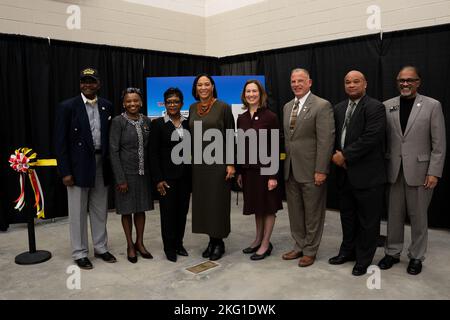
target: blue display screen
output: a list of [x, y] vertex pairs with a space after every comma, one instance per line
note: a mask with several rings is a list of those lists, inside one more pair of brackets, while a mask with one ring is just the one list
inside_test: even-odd
[[[192, 95], [192, 86], [195, 76], [189, 76], [187, 77], [151, 77], [147, 78], [147, 115], [150, 117], [158, 117], [163, 116], [165, 111], [163, 93], [170, 87], [177, 87], [183, 92], [184, 100], [184, 105], [182, 109], [182, 114], [186, 116], [190, 105], [195, 102], [195, 100]], [[242, 105], [241, 96], [243, 88], [246, 81], [250, 79], [254, 79], [259, 80], [265, 87], [265, 78], [261, 75], [249, 75], [245, 76], [213, 76], [216, 86], [219, 99], [231, 105]]]

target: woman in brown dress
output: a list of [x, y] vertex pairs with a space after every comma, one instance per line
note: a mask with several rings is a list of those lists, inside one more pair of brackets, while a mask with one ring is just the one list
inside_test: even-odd
[[[246, 215], [254, 214], [256, 225], [256, 235], [255, 239], [251, 245], [242, 251], [247, 254], [254, 253], [250, 258], [253, 260], [260, 260], [270, 255], [273, 248], [270, 239], [275, 221], [275, 215], [278, 210], [282, 209], [282, 203], [281, 196], [277, 187], [277, 175], [262, 175], [260, 171], [262, 166], [258, 160], [256, 164], [250, 164], [248, 160], [250, 151], [259, 156], [259, 143], [261, 133], [260, 129], [266, 129], [268, 145], [270, 147], [270, 130], [279, 130], [277, 116], [267, 108], [266, 104], [267, 96], [265, 91], [260, 82], [256, 80], [248, 80], [244, 86], [241, 97], [244, 107], [247, 111], [238, 116], [237, 125], [238, 129], [242, 129], [244, 132], [248, 130], [255, 130], [258, 142], [250, 146], [248, 142], [244, 143], [245, 149], [245, 163], [238, 166], [238, 172], [237, 181], [239, 186], [243, 189], [244, 203], [243, 213]], [[278, 156], [279, 150], [269, 150], [271, 155], [274, 151]]]
[[[230, 234], [230, 220], [231, 178], [235, 175], [234, 157], [227, 163], [225, 155], [225, 140], [227, 128], [234, 131], [234, 119], [232, 113], [231, 106], [217, 99], [217, 93], [213, 78], [206, 74], [200, 74], [195, 79], [193, 84], [192, 93], [197, 102], [192, 104], [189, 111], [189, 126], [191, 133], [193, 150], [192, 157], [192, 233], [203, 233], [209, 235], [210, 241], [202, 256], [211, 260], [219, 260], [225, 252], [225, 246], [223, 240]], [[204, 133], [209, 129], [214, 129], [221, 134], [223, 145], [223, 157], [218, 153], [208, 151], [215, 142], [203, 141]], [[195, 150], [195, 140], [202, 140], [201, 150]], [[204, 155], [211, 153], [211, 159], [205, 159]], [[196, 136], [201, 132], [201, 137]]]

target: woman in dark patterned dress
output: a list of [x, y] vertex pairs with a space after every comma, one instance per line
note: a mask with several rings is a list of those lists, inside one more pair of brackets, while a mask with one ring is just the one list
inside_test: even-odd
[[[151, 196], [150, 168], [147, 157], [147, 149], [150, 131], [150, 119], [139, 112], [142, 106], [142, 96], [140, 90], [136, 88], [129, 88], [123, 91], [122, 98], [124, 112], [113, 119], [110, 130], [110, 157], [116, 185], [115, 200], [117, 213], [122, 215], [122, 224], [127, 242], [127, 258], [132, 263], [137, 263], [137, 251], [144, 258], [149, 259], [153, 258], [143, 244], [143, 237], [145, 222], [145, 211], [153, 210], [153, 202]], [[136, 231], [136, 241], [134, 244], [132, 236], [133, 214]]]

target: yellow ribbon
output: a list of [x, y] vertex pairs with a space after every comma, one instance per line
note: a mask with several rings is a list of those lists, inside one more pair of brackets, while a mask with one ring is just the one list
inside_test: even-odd
[[34, 164], [30, 164], [30, 165], [35, 166], [57, 166], [57, 160], [55, 159], [38, 159]]

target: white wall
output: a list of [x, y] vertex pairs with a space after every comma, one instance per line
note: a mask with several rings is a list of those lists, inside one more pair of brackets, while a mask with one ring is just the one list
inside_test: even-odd
[[297, 0], [265, 0], [267, 1], [215, 16], [206, 18], [206, 54], [212, 56], [226, 56], [305, 44], [369, 34], [379, 32], [367, 29], [367, 20], [370, 16], [365, 12], [370, 5], [378, 5], [381, 9], [381, 25], [384, 32], [450, 23], [450, 0]]
[[[27, 35], [80, 42], [104, 44], [119, 46], [205, 55], [205, 20], [201, 16], [186, 14], [159, 8], [145, 6], [120, 0], [0, 0], [0, 33], [7, 33]], [[66, 21], [71, 15], [65, 12], [71, 4], [79, 5], [81, 12], [81, 30], [69, 30], [66, 26]]]
[[[379, 32], [367, 29], [367, 8], [372, 5], [378, 5], [381, 10], [381, 25], [384, 32], [450, 23], [450, 0], [274, 0], [0, 0], [0, 33], [20, 34], [64, 40], [194, 54], [220, 57], [357, 36]], [[70, 4], [80, 5], [81, 11], [81, 30], [69, 30], [66, 26], [66, 21], [70, 15], [66, 11]], [[151, 4], [151, 6], [139, 4], [134, 2]]]

